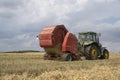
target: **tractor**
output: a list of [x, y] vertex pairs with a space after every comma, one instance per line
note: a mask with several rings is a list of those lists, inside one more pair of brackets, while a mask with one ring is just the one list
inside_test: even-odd
[[84, 55], [86, 59], [90, 60], [94, 60], [99, 58], [100, 59], [108, 59], [109, 58], [109, 54], [108, 50], [104, 47], [102, 47], [101, 43], [99, 41], [99, 36], [102, 34], [98, 34], [94, 32], [80, 32], [82, 33], [78, 33], [78, 42], [79, 48], [78, 46], [79, 50], [79, 51], [83, 57]]
[[99, 58], [102, 59], [107, 59], [109, 58], [109, 54], [108, 50], [99, 43], [99, 35], [97, 33], [93, 32], [87, 32], [79, 33], [78, 38], [73, 34], [68, 31], [64, 25], [58, 25], [54, 26], [50, 26], [44, 27], [40, 33], [37, 37], [39, 38], [39, 43], [40, 47], [43, 47], [46, 53], [45, 52], [44, 59], [47, 60], [54, 60], [58, 59], [56, 60], [68, 61], [77, 60], [81, 60], [81, 56], [86, 56], [84, 57], [88, 60], [94, 60]]

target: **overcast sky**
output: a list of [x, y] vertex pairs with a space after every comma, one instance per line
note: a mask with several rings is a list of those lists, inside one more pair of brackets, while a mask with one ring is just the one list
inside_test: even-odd
[[42, 28], [49, 25], [53, 25], [64, 24], [69, 31], [77, 35], [78, 32], [89, 31], [95, 31], [101, 33], [101, 40], [100, 40], [103, 45], [104, 46], [108, 48], [110, 52], [120, 52], [120, 0], [0, 0], [0, 51], [27, 50], [41, 50], [40, 46], [39, 48], [38, 40], [36, 39], [36, 35], [38, 35]]

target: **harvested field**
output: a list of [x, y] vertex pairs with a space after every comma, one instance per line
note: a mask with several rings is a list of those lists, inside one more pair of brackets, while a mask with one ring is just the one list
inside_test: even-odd
[[120, 54], [118, 53], [111, 53], [110, 55], [110, 59], [106, 60], [85, 60], [79, 61], [65, 62], [59, 61], [43, 60], [43, 54], [45, 53], [28, 52], [30, 53], [0, 53], [0, 80], [120, 80]]

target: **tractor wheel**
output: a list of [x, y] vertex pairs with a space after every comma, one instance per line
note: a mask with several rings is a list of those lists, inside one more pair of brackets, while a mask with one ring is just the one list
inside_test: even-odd
[[98, 57], [98, 50], [96, 46], [89, 46], [88, 50], [87, 53], [88, 51], [86, 58], [87, 59], [92, 60], [96, 60]]
[[72, 61], [73, 59], [72, 54], [68, 53], [66, 53], [62, 55], [61, 58], [62, 61]]
[[109, 59], [109, 53], [107, 49], [106, 48], [103, 52], [103, 55], [100, 57], [103, 59]]

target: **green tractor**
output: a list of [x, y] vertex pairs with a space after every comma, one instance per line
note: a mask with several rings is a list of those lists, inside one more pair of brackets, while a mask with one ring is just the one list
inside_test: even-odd
[[84, 57], [89, 60], [94, 60], [99, 58], [100, 59], [108, 59], [109, 58], [109, 54], [108, 50], [104, 47], [103, 48], [99, 41], [99, 36], [101, 35], [94, 32], [81, 32], [83, 33], [79, 33], [78, 37], [79, 43], [79, 50], [82, 56], [86, 56]]

